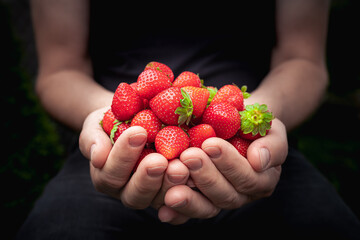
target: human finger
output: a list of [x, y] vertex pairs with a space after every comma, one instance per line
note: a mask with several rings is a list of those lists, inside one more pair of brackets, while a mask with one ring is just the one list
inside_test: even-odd
[[146, 130], [141, 127], [135, 126], [136, 127], [131, 127], [124, 131], [119, 137], [113, 146], [104, 165], [101, 169], [93, 168], [91, 170], [91, 174], [92, 178], [95, 188], [101, 192], [117, 197], [120, 190], [127, 182], [130, 176], [144, 146], [147, 140]]
[[109, 154], [108, 159], [103, 168], [103, 170], [106, 174], [120, 177], [123, 175], [128, 176], [132, 171], [140, 155], [147, 140], [147, 133], [145, 129], [136, 125], [125, 130], [119, 137], [113, 146], [112, 150]]
[[280, 175], [278, 169], [271, 168], [261, 173], [256, 172], [252, 167], [246, 158], [245, 158], [228, 142], [219, 138], [210, 138], [205, 141], [202, 146], [203, 150], [209, 157], [216, 167], [221, 173], [231, 184], [235, 189], [238, 195], [242, 197], [243, 204], [252, 200], [254, 195], [259, 196], [268, 196], [274, 189], [278, 181]]
[[197, 188], [216, 206], [222, 208], [229, 209], [238, 207], [244, 204], [247, 200], [247, 196], [239, 193], [214, 164], [206, 153], [202, 149], [198, 148], [189, 148], [181, 154], [180, 159], [189, 169], [192, 180]]
[[[202, 194], [198, 192], [193, 190], [185, 185], [178, 185], [169, 189], [165, 196], [165, 205], [170, 208], [179, 213], [190, 218], [210, 218], [216, 216], [220, 212], [220, 208], [216, 207], [213, 203]], [[168, 219], [171, 223], [174, 219]]]
[[135, 209], [143, 209], [149, 206], [155, 197], [162, 186], [163, 178], [166, 169], [168, 165], [168, 161], [165, 157], [157, 153], [153, 153], [146, 156], [140, 163], [137, 169], [130, 179], [121, 192], [120, 197], [121, 200], [125, 206]]
[[84, 122], [82, 130], [80, 134], [79, 141], [79, 146], [80, 150], [85, 157], [89, 159], [92, 165], [96, 168], [101, 168], [103, 167], [112, 148], [112, 144], [109, 138], [102, 128], [99, 123], [101, 120], [104, 114], [108, 108], [103, 108], [95, 111], [90, 114], [89, 115]]
[[189, 171], [187, 167], [178, 159], [174, 159], [174, 160], [169, 161], [168, 166], [165, 173], [162, 186], [156, 197], [152, 203], [152, 206], [157, 209], [159, 209], [164, 203], [164, 197], [167, 191], [172, 187], [176, 185], [185, 184], [186, 184], [187, 181], [189, 177]]
[[160, 221], [169, 223], [173, 225], [177, 225], [182, 224], [186, 222], [191, 218], [189, 217], [184, 215], [165, 205], [164, 205], [160, 207], [158, 211], [158, 217]]
[[247, 158], [250, 164], [255, 171], [260, 172], [264, 171], [270, 168], [279, 166], [284, 163], [285, 160], [288, 153], [288, 146], [286, 130], [284, 124], [280, 121], [278, 119], [274, 119], [271, 129], [267, 135], [256, 140], [250, 144], [247, 154]]

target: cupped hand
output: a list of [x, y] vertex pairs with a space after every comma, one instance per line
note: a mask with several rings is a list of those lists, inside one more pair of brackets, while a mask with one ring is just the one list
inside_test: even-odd
[[148, 207], [154, 200], [162, 186], [164, 174], [168, 166], [168, 160], [160, 154], [154, 153], [147, 155], [140, 163], [136, 171], [132, 174], [134, 167], [147, 140], [147, 132], [141, 127], [136, 126], [130, 128], [123, 132], [113, 146], [110, 140], [103, 130], [99, 123], [108, 108], [102, 108], [91, 113], [84, 122], [79, 141], [80, 149], [84, 156], [90, 159], [90, 168], [91, 178], [95, 188], [101, 192], [109, 195], [122, 201], [125, 206], [136, 209], [142, 209]]
[[203, 143], [202, 148], [190, 148], [183, 152], [180, 157], [181, 162], [187, 166], [189, 170], [191, 178], [198, 190], [194, 190], [188, 186], [184, 185], [178, 185], [174, 186], [167, 191], [164, 199], [165, 205], [159, 209], [159, 219], [174, 224], [178, 224], [186, 222], [190, 218], [210, 218], [217, 215], [221, 209], [233, 209], [238, 208], [249, 202], [265, 197], [270, 196], [274, 190], [279, 180], [281, 172], [281, 166], [284, 162], [286, 158], [288, 150], [288, 146], [285, 127], [277, 118], [273, 122], [272, 128], [265, 137], [255, 140], [249, 147], [247, 155], [247, 159], [240, 155], [234, 147], [226, 141], [219, 138], [210, 138]]

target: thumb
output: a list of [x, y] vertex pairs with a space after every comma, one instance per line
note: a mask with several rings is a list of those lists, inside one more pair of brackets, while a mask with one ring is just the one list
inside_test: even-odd
[[92, 165], [96, 168], [101, 168], [103, 167], [110, 152], [112, 148], [112, 144], [109, 138], [102, 128], [99, 123], [107, 109], [103, 108], [95, 111], [90, 114], [89, 115], [84, 122], [82, 130], [80, 134], [79, 141], [79, 147], [83, 155], [90, 160]]
[[274, 118], [271, 130], [267, 135], [258, 139], [251, 143], [248, 150], [247, 155], [248, 160], [253, 169], [258, 172], [262, 172], [268, 169], [273, 167], [280, 166], [285, 161], [288, 151], [288, 144], [287, 139], [286, 130], [283, 124], [278, 120]]

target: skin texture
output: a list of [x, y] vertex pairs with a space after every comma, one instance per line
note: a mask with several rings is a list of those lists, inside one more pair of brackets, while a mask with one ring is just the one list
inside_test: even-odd
[[[307, 118], [318, 106], [326, 88], [328, 80], [324, 57], [329, 2], [325, 0], [277, 0], [277, 44], [272, 57], [271, 70], [249, 99], [245, 100], [245, 104], [266, 103], [276, 117], [268, 135], [253, 142], [248, 149], [248, 159], [243, 158], [230, 143], [218, 138], [210, 138], [203, 143], [202, 148], [190, 148], [183, 152], [179, 158], [169, 162], [160, 154], [154, 153], [147, 155], [131, 177], [131, 172], [147, 139], [146, 130], [137, 126], [127, 129], [112, 147], [110, 140], [99, 124], [104, 112], [110, 107], [113, 94], [95, 82], [92, 77], [91, 63], [87, 51], [89, 16], [89, 3], [85, 0], [32, 0], [32, 13], [39, 60], [39, 72], [36, 86], [36, 90], [44, 107], [53, 117], [77, 131], [81, 131], [79, 145], [82, 152], [90, 161], [90, 171], [93, 184], [97, 190], [121, 200], [126, 206], [136, 209], [152, 206], [158, 210], [159, 220], [173, 224], [181, 224], [192, 218], [208, 218], [217, 215], [221, 209], [230, 209], [237, 208], [248, 202], [271, 195], [278, 181], [281, 171], [281, 165], [285, 160], [288, 148], [286, 131], [294, 128]], [[196, 184], [200, 192], [193, 190], [187, 183]]]

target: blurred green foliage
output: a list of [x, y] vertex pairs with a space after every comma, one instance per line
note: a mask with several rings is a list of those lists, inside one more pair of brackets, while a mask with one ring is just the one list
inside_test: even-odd
[[8, 239], [15, 233], [17, 229], [24, 220], [32, 206], [34, 201], [40, 194], [44, 186], [59, 169], [63, 161], [64, 152], [64, 148], [60, 143], [55, 125], [44, 111], [34, 93], [32, 79], [24, 70], [19, 67], [22, 49], [20, 44], [14, 35], [9, 22], [8, 10], [0, 3], [0, 28], [2, 32], [0, 48], [0, 58], [1, 62], [0, 77], [2, 84], [2, 88], [1, 100], [3, 113], [1, 122], [3, 141], [1, 149], [2, 155], [0, 167], [0, 187], [3, 193], [0, 199], [1, 213], [1, 220], [5, 225], [4, 232], [5, 236], [10, 235]]

